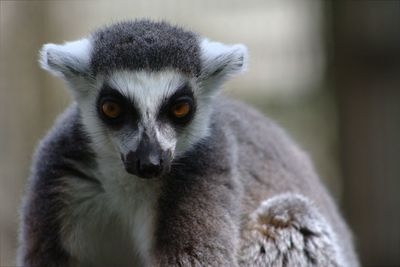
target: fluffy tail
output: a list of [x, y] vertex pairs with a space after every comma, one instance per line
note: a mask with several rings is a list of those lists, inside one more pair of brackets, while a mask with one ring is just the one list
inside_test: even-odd
[[337, 244], [336, 238], [329, 224], [318, 211], [314, 205], [309, 200], [302, 196], [293, 194], [282, 194], [267, 200], [263, 202], [253, 214], [251, 214], [250, 219], [243, 233], [239, 258], [239, 265], [243, 267], [248, 266], [323, 266], [327, 267], [334, 266], [346, 266], [341, 255], [340, 248]]

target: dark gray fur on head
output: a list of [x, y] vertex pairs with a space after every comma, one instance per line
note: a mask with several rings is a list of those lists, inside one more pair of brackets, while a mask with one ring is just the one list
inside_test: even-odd
[[169, 67], [190, 75], [199, 76], [201, 68], [200, 59], [200, 52], [198, 36], [194, 33], [175, 26], [162, 22], [152, 22], [148, 20], [136, 20], [134, 21], [121, 22], [108, 27], [102, 28], [92, 34], [93, 44], [93, 48], [91, 60], [91, 67], [94, 74], [105, 73], [118, 69], [141, 70], [148, 70], [157, 71]]

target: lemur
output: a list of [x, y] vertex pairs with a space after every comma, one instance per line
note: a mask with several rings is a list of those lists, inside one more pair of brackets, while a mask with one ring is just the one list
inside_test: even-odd
[[60, 116], [52, 129], [41, 142], [36, 152], [32, 170], [23, 204], [18, 264], [25, 267], [41, 267], [180, 266], [359, 266], [348, 228], [314, 170], [309, 158], [279, 126], [249, 106], [223, 96], [220, 89], [225, 80], [245, 69], [248, 56], [247, 48], [242, 44], [230, 45], [212, 41], [193, 32], [167, 23], [144, 20], [118, 22], [96, 30], [86, 38], [63, 44], [45, 44], [41, 50], [40, 63], [43, 68], [65, 80], [74, 100], [70, 107]]

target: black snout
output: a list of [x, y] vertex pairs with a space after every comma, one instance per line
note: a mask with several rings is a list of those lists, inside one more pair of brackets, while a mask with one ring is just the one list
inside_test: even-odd
[[127, 172], [138, 176], [142, 178], [151, 178], [159, 176], [166, 170], [169, 164], [169, 153], [163, 151], [158, 143], [152, 142], [147, 138], [143, 138], [138, 147], [136, 151], [130, 151], [126, 156], [122, 158]]
[[139, 157], [137, 160], [137, 175], [138, 175], [145, 178], [149, 178], [158, 176], [161, 174], [163, 165], [163, 160], [158, 156], [160, 155], [151, 155], [148, 157]]

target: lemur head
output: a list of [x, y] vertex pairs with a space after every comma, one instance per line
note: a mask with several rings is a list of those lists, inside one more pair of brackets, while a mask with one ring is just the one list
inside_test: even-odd
[[64, 79], [68, 84], [72, 94], [79, 106], [83, 124], [92, 141], [96, 153], [118, 160], [127, 172], [143, 178], [147, 178], [159, 176], [168, 171], [174, 158], [180, 157], [194, 145], [208, 136], [213, 99], [222, 83], [231, 75], [243, 71], [248, 51], [243, 45], [226, 45], [203, 38], [192, 32], [161, 22], [153, 22], [145, 20], [138, 21], [124, 22], [100, 29], [84, 39], [59, 45], [47, 44], [42, 47], [40, 61], [43, 68]]

